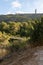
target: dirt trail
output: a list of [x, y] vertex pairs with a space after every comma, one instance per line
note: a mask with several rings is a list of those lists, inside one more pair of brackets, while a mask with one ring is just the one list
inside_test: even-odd
[[5, 60], [0, 64], [3, 65], [43, 65], [43, 45], [42, 47], [32, 48], [34, 49], [24, 51], [24, 52], [21, 53], [23, 54], [18, 54], [18, 56], [15, 52], [15, 55], [13, 52], [13, 55], [9, 58]]

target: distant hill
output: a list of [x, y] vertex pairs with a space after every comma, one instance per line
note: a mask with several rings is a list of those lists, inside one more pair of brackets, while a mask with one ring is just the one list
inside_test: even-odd
[[30, 19], [34, 19], [33, 20], [37, 18], [38, 19], [42, 18], [40, 17], [43, 16], [43, 13], [39, 13], [41, 14], [17, 14], [13, 15], [15, 14], [4, 15], [0, 15], [0, 22], [3, 21], [7, 22], [12, 21], [16, 21], [19, 22], [17, 21], [21, 22], [26, 21]]

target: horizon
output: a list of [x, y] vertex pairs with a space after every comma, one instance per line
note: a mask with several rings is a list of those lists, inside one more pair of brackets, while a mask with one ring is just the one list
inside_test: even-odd
[[[33, 14], [34, 16], [35, 13], [13, 13], [9, 14], [0, 14], [1, 15], [18, 15], [22, 14], [20, 15], [25, 14], [23, 15], [27, 14], [31, 14], [29, 15]], [[43, 13], [37, 13], [36, 14], [36, 15], [40, 14], [38, 15], [42, 14], [43, 14]]]
[[37, 9], [37, 13], [43, 13], [43, 0], [1, 0], [0, 3], [0, 15], [15, 14], [29, 14], [27, 13], [31, 14], [29, 13], [35, 13], [35, 9]]

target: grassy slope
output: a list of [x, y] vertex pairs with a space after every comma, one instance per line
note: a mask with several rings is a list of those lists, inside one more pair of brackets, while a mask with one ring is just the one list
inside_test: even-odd
[[0, 15], [0, 21], [20, 21], [21, 22], [26, 21], [30, 19], [33, 19], [38, 18], [39, 19], [42, 15], [43, 17], [43, 13], [41, 14], [18, 14], [12, 15], [14, 14], [4, 15]]

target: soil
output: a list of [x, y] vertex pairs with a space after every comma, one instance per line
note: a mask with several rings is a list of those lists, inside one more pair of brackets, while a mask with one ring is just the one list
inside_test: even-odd
[[43, 65], [43, 46], [38, 46], [40, 47], [31, 48], [24, 50], [18, 53], [19, 52], [13, 52], [10, 56], [9, 58], [9, 56], [3, 60], [0, 64], [1, 65]]

